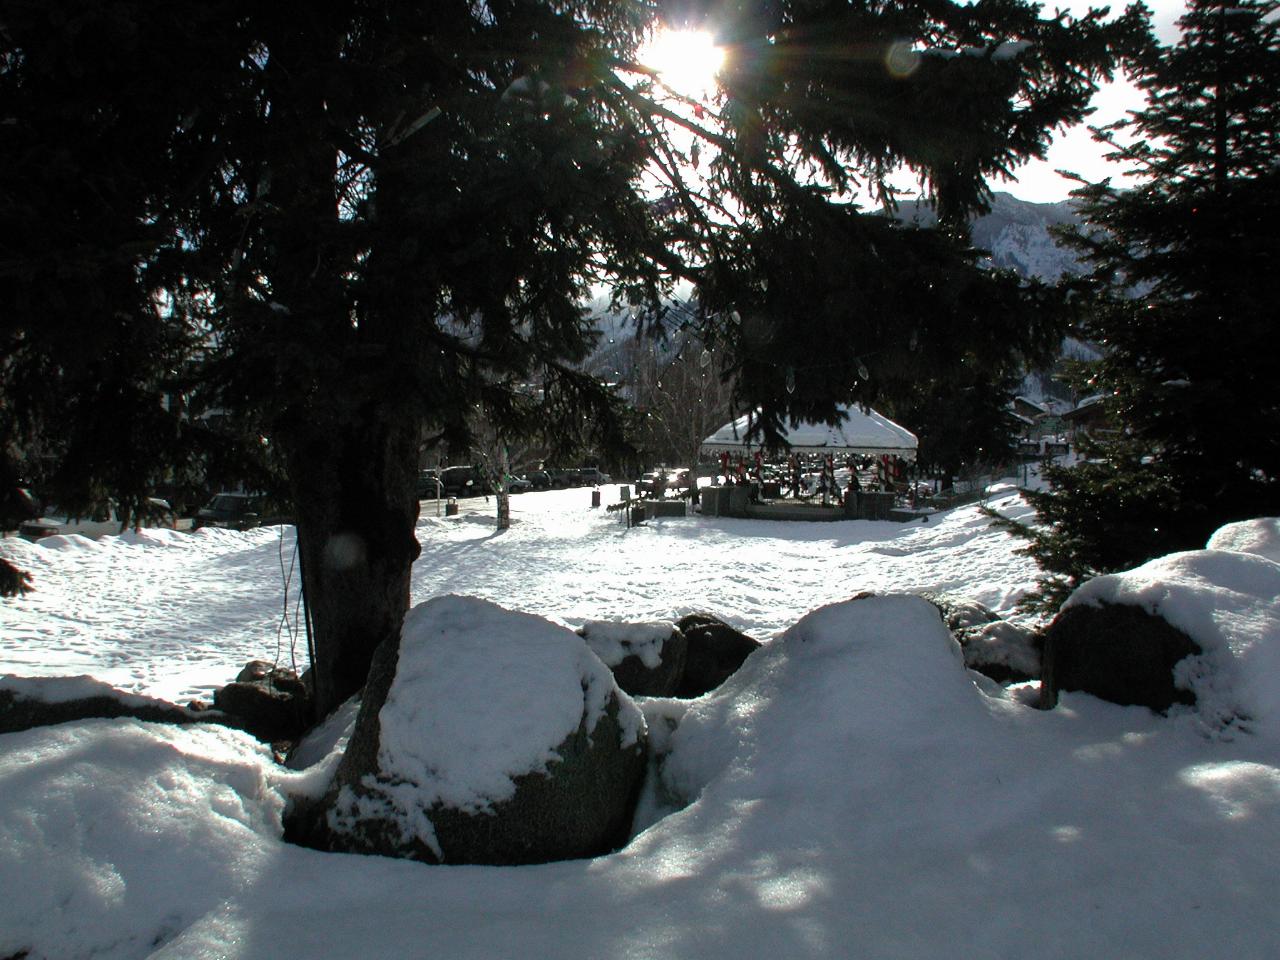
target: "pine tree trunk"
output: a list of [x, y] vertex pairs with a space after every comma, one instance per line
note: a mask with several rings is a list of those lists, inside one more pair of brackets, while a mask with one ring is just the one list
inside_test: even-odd
[[420, 550], [414, 531], [419, 508], [414, 485], [418, 430], [401, 419], [372, 415], [366, 421], [293, 439], [287, 452], [296, 514], [304, 592], [310, 615], [314, 647], [313, 677], [317, 720], [361, 689], [378, 644], [398, 636], [409, 602], [410, 569]]
[[337, 147], [322, 132], [343, 119], [326, 100], [324, 79], [340, 74], [345, 23], [341, 11], [320, 12], [298, 24], [283, 10], [271, 26], [267, 72], [272, 136], [266, 141], [267, 175], [260, 187], [267, 201], [261, 213], [273, 260], [269, 269], [273, 301], [284, 308], [268, 315], [262, 352], [271, 358], [284, 400], [272, 413], [271, 439], [284, 458], [296, 521], [304, 593], [309, 615], [316, 716], [320, 719], [363, 687], [375, 649], [385, 640], [397, 637], [408, 607], [410, 567], [420, 551], [414, 533], [418, 507], [415, 484], [420, 423], [395, 368], [405, 360], [403, 313], [383, 323], [354, 323], [345, 275], [351, 270], [351, 253], [334, 199]]

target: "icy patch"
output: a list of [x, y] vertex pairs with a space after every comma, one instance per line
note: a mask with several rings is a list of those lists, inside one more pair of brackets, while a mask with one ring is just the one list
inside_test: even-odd
[[662, 620], [639, 623], [621, 623], [597, 620], [584, 623], [581, 633], [591, 650], [608, 666], [616, 667], [628, 656], [637, 656], [647, 669], [657, 669], [661, 664], [661, 655], [664, 644], [672, 635], [676, 629], [673, 622]]
[[342, 704], [302, 739], [291, 753], [287, 765], [291, 770], [303, 770], [325, 761], [332, 756], [343, 752], [353, 730], [360, 704], [360, 696], [355, 696]]
[[1204, 550], [1172, 554], [1151, 561], [1131, 571], [1095, 578], [1079, 588], [1063, 606], [1109, 603], [1134, 605], [1162, 618], [1191, 637], [1204, 653], [1183, 659], [1175, 668], [1175, 685], [1196, 695], [1196, 711], [1213, 727], [1224, 730], [1242, 725], [1248, 730], [1254, 723], [1280, 727], [1280, 564], [1257, 555], [1218, 550]]

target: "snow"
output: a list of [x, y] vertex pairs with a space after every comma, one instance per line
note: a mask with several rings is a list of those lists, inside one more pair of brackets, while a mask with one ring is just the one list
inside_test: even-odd
[[627, 656], [636, 656], [647, 669], [657, 669], [661, 664], [661, 657], [664, 644], [673, 634], [676, 628], [674, 623], [667, 619], [642, 623], [620, 623], [605, 621], [588, 621], [581, 629], [582, 634], [593, 653], [609, 667], [618, 666]]
[[[279, 840], [284, 797], [311, 788], [337, 756], [355, 704], [311, 739], [291, 770], [275, 765], [268, 750], [236, 730], [91, 720], [0, 737], [0, 958], [284, 958], [391, 956], [596, 958], [927, 957], [1271, 958], [1279, 954], [1280, 751], [1267, 699], [1276, 684], [1274, 562], [1218, 549], [1181, 555], [1111, 590], [1161, 605], [1183, 624], [1218, 636], [1206, 654], [1228, 657], [1210, 694], [1254, 711], [1232, 739], [1205, 735], [1204, 715], [1188, 709], [1165, 717], [1067, 692], [1049, 713], [1027, 707], [1022, 690], [975, 681], [931, 604], [909, 596], [845, 599], [863, 590], [966, 596], [1007, 618], [1036, 573], [973, 505], [933, 516], [927, 525], [859, 521], [809, 524], [677, 517], [626, 531], [616, 515], [590, 509], [585, 489], [514, 497], [512, 529], [498, 534], [483, 500], [463, 501], [461, 516], [419, 521], [424, 552], [412, 575], [416, 626], [433, 610], [509, 623], [512, 609], [558, 621], [521, 628], [539, 636], [592, 621], [650, 622], [706, 609], [767, 642], [723, 688], [695, 701], [641, 700], [655, 760], [632, 842], [610, 857], [518, 868], [448, 867], [295, 848]], [[162, 544], [117, 538], [57, 549], [5, 539], [0, 550], [34, 572], [36, 593], [0, 603], [0, 672], [95, 677], [139, 694], [172, 698], [204, 693], [254, 658], [288, 657], [295, 587], [285, 590], [291, 530], [186, 533]], [[457, 673], [454, 702], [520, 682], [491, 660], [483, 670]], [[1029, 516], [1008, 487], [991, 498], [1003, 514]], [[505, 611], [447, 594], [468, 593], [509, 609]]]
[[1034, 46], [1030, 41], [1021, 40], [1023, 41], [1005, 41], [999, 44], [992, 53], [991, 59], [997, 61], [1010, 60]]
[[17, 699], [53, 704], [100, 697], [116, 700], [129, 707], [164, 707], [168, 705], [165, 701], [155, 698], [122, 693], [107, 684], [88, 676], [30, 678], [8, 674], [0, 676], [0, 692], [12, 694]]
[[1237, 522], [1226, 525], [1214, 533], [1206, 545], [1210, 550], [1227, 550], [1255, 554], [1280, 563], [1280, 518], [1270, 517]]
[[[795, 452], [880, 454], [889, 453], [913, 460], [919, 442], [913, 433], [869, 407], [865, 410], [855, 405], [842, 405], [836, 410], [842, 421], [837, 426], [811, 421], [800, 421], [785, 427], [782, 434]], [[744, 415], [724, 425], [702, 441], [701, 449], [704, 454], [715, 456], [722, 452], [749, 453], [758, 446], [758, 442], [747, 442], [746, 438], [759, 417], [759, 410]]]
[[[380, 715], [379, 782], [364, 784], [371, 793], [380, 794], [402, 822], [403, 834], [433, 836], [428, 811], [435, 805], [481, 814], [516, 793], [515, 776], [544, 771], [558, 758], [555, 749], [584, 724], [589, 735], [601, 719], [616, 688], [611, 674], [576, 633], [542, 618], [506, 610], [488, 601], [449, 595], [416, 606], [406, 618], [395, 677]], [[637, 742], [644, 718], [629, 697], [619, 692], [620, 718], [628, 745]]]
[[1033, 46], [1030, 41], [1012, 41], [1006, 40], [997, 45], [994, 49], [988, 46], [967, 46], [956, 49], [928, 49], [920, 52], [944, 59], [953, 59], [960, 56], [979, 58], [988, 57], [994, 61], [1010, 60]]

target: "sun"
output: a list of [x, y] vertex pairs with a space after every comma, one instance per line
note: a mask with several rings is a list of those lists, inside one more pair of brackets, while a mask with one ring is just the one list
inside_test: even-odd
[[659, 28], [652, 37], [640, 50], [639, 57], [641, 64], [655, 71], [662, 83], [678, 94], [693, 99], [705, 99], [715, 90], [717, 74], [724, 62], [725, 51], [716, 44], [712, 34], [703, 30], [675, 29]]

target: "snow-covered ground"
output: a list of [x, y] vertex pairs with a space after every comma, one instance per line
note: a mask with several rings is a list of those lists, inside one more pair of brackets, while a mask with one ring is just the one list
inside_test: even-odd
[[[886, 522], [786, 523], [706, 518], [660, 519], [627, 531], [621, 513], [590, 508], [590, 489], [519, 494], [511, 499], [512, 528], [496, 532], [494, 504], [481, 498], [462, 500], [459, 517], [436, 517], [435, 502], [425, 502], [417, 532], [423, 548], [413, 575], [413, 603], [448, 593], [477, 596], [577, 628], [589, 620], [639, 621], [673, 619], [692, 611], [710, 612], [764, 641], [817, 607], [867, 590], [955, 592], [1004, 611], [1034, 580], [1034, 567], [1013, 553], [1013, 544], [973, 508], [909, 526]], [[156, 529], [93, 541], [76, 536], [47, 538], [36, 545], [11, 537], [0, 547], [34, 578], [35, 593], [0, 607], [0, 674], [88, 674], [131, 692], [176, 700], [210, 695], [251, 659], [277, 660], [287, 666], [298, 617], [292, 528], [274, 527], [242, 532], [203, 528], [194, 534]], [[616, 501], [616, 485], [604, 489], [603, 504]], [[305, 639], [297, 640], [296, 657], [305, 661]]]
[[[315, 957], [553, 958], [1080, 958], [1274, 958], [1280, 951], [1280, 735], [1272, 722], [1229, 738], [1209, 736], [1201, 719], [1185, 712], [1164, 717], [1070, 693], [1049, 713], [969, 674], [931, 607], [903, 597], [837, 603], [861, 591], [955, 593], [1007, 614], [1034, 579], [1034, 567], [971, 506], [918, 523], [772, 523], [686, 517], [624, 530], [620, 515], [589, 509], [588, 490], [514, 497], [512, 529], [496, 533], [484, 501], [465, 501], [460, 518], [423, 517], [412, 599], [467, 593], [576, 627], [588, 621], [657, 621], [708, 610], [768, 643], [723, 689], [686, 706], [649, 701], [647, 715], [677, 718], [662, 786], [688, 805], [650, 825], [616, 855], [521, 868], [443, 867], [294, 848], [278, 839], [285, 792], [315, 788], [307, 773], [278, 769], [267, 750], [235, 731], [95, 720], [0, 737], [0, 957], [310, 958]], [[291, 531], [150, 532], [93, 542], [68, 538], [35, 545], [5, 539], [0, 550], [33, 573], [34, 594], [0, 603], [0, 674], [92, 675], [134, 693], [177, 699], [207, 695], [253, 657], [288, 662], [296, 613]], [[1260, 606], [1238, 605], [1267, 633], [1277, 621]], [[994, 498], [1003, 513], [1027, 516], [1008, 489]]]

